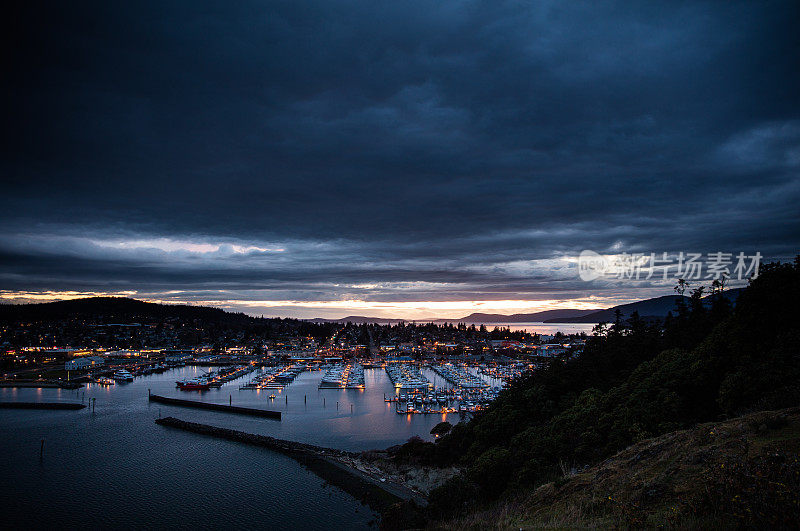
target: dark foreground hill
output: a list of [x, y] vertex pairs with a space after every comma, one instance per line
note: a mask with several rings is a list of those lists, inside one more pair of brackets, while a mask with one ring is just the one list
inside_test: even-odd
[[[669, 433], [758, 411], [800, 406], [800, 312], [794, 302], [800, 297], [800, 258], [792, 264], [767, 264], [758, 278], [739, 294], [735, 309], [727, 298], [718, 296], [708, 302], [696, 295], [680, 306], [672, 318], [657, 322], [641, 319], [637, 314], [615, 323], [587, 341], [584, 352], [575, 360], [553, 362], [546, 368], [519, 378], [485, 410], [468, 423], [460, 423], [434, 444], [412, 439], [393, 456], [397, 462], [443, 467], [459, 467], [462, 472], [431, 492], [429, 506], [421, 513], [398, 512], [384, 521], [411, 528], [429, 522], [456, 522], [465, 509], [495, 511], [518, 499], [530, 499], [542, 485], [563, 479], [565, 470], [595, 467], [631, 445]], [[779, 513], [784, 502], [781, 494], [767, 490], [759, 506]], [[704, 520], [725, 509], [724, 500], [718, 499], [702, 507], [697, 517]], [[734, 484], [729, 494], [743, 498], [752, 494], [744, 484]], [[511, 509], [508, 521], [521, 522], [527, 517], [523, 510]], [[673, 488], [655, 482], [650, 490], [655, 497], [662, 489]], [[641, 502], [626, 498], [619, 510], [632, 504]], [[766, 526], [771, 521], [765, 514], [757, 522]], [[669, 461], [659, 461], [656, 466], [669, 468]], [[399, 520], [405, 513], [412, 521]], [[657, 525], [672, 525], [667, 519]]]
[[661, 527], [717, 529], [768, 527], [774, 529], [795, 528], [800, 521], [800, 407], [776, 411], [751, 414], [725, 421], [701, 424], [691, 429], [674, 432], [639, 442], [597, 465], [584, 470], [575, 470], [565, 463], [563, 476], [526, 494], [496, 504], [485, 510], [466, 511], [455, 519], [431, 522], [429, 526], [436, 529], [494, 529], [657, 528]]

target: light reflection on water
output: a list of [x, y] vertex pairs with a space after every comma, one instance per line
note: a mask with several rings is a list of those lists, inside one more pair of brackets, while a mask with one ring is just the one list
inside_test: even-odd
[[[305, 372], [283, 390], [256, 391], [238, 390], [249, 375], [206, 392], [181, 392], [175, 388], [175, 381], [208, 372], [206, 368], [188, 367], [160, 374], [136, 378], [134, 382], [106, 387], [93, 384], [77, 390], [0, 388], [0, 401], [81, 401], [90, 407], [79, 411], [0, 410], [0, 477], [4, 486], [0, 492], [5, 524], [34, 527], [52, 524], [98, 527], [212, 527], [237, 525], [246, 528], [262, 527], [349, 528], [365, 527], [375, 516], [369, 509], [335, 487], [323, 488], [323, 481], [287, 457], [265, 450], [161, 427], [152, 422], [162, 415], [352, 451], [386, 447], [419, 435], [430, 440], [430, 430], [444, 415], [398, 415], [382, 398], [395, 392], [383, 369], [365, 369], [366, 390], [317, 389], [322, 372]], [[153, 394], [277, 410], [283, 413], [282, 421], [183, 408], [147, 402], [148, 388]], [[44, 458], [39, 460], [41, 439], [45, 439]], [[459, 416], [450, 414], [450, 422], [456, 422]], [[95, 399], [95, 411], [91, 412], [91, 399]], [[440, 377], [436, 385], [446, 385]]]
[[[526, 331], [530, 333], [552, 335], [559, 331], [565, 334], [578, 334], [584, 331], [587, 335], [591, 335], [592, 330], [597, 323], [552, 323], [530, 322], [528, 323], [498, 323], [484, 324], [488, 330], [493, 330], [495, 327], [500, 328], [510, 328], [511, 331]], [[481, 323], [474, 323], [476, 327], [480, 327]], [[467, 326], [474, 324], [467, 322]]]

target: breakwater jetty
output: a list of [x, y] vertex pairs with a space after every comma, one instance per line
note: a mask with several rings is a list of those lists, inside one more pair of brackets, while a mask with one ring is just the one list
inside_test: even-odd
[[218, 411], [256, 416], [278, 420], [281, 420], [281, 412], [252, 408], [188, 400], [172, 398], [149, 394], [148, 397], [149, 401], [170, 405], [200, 409]]
[[376, 511], [383, 512], [389, 507], [404, 500], [412, 500], [425, 505], [425, 500], [409, 489], [382, 478], [375, 478], [345, 463], [356, 459], [361, 454], [276, 438], [186, 421], [170, 417], [155, 420], [159, 425], [261, 447], [284, 454], [296, 460], [329, 483], [338, 487], [366, 503]]
[[78, 410], [87, 407], [83, 404], [63, 402], [0, 402], [0, 409], [30, 409], [53, 410]]

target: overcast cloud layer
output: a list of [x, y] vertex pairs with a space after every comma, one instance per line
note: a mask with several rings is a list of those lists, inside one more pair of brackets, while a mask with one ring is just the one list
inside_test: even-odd
[[476, 309], [510, 312], [556, 306], [593, 306], [669, 293], [671, 283], [580, 281], [573, 260], [583, 248], [602, 252], [760, 252], [769, 258], [791, 258], [800, 248], [800, 8], [797, 2], [625, 2], [323, 2], [88, 2], [34, 5], [4, 17], [14, 44], [4, 51], [6, 102], [0, 205], [0, 293], [8, 302], [109, 292], [158, 300], [206, 302], [271, 315], [458, 315]]

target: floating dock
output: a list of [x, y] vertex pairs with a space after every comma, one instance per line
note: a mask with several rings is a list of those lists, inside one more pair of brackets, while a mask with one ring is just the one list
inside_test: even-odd
[[150, 394], [148, 397], [150, 401], [176, 406], [217, 411], [263, 417], [277, 420], [281, 420], [281, 412], [236, 406], [195, 401], [165, 397], [158, 395], [154, 395]]
[[293, 365], [279, 367], [270, 367], [254, 377], [251, 381], [244, 385], [240, 386], [240, 390], [281, 389], [293, 382], [295, 378], [305, 370], [305, 366]]
[[427, 389], [433, 385], [429, 381], [420, 371], [416, 366], [409, 364], [400, 364], [394, 365], [386, 364], [385, 371], [392, 382], [395, 388], [402, 389]]
[[489, 384], [480, 378], [468, 372], [465, 368], [458, 366], [449, 364], [439, 365], [434, 364], [430, 367], [436, 373], [454, 386], [465, 389], [480, 389], [489, 387]]
[[0, 409], [30, 409], [53, 410], [78, 410], [87, 407], [87, 406], [83, 404], [63, 402], [0, 402]]
[[364, 374], [363, 367], [359, 364], [336, 364], [327, 371], [321, 380], [318, 389], [365, 389]]
[[251, 365], [245, 365], [241, 366], [233, 366], [227, 367], [216, 372], [210, 372], [206, 377], [208, 378], [210, 387], [221, 387], [223, 384], [239, 378], [254, 371], [255, 367]]

